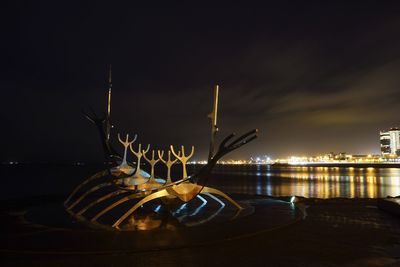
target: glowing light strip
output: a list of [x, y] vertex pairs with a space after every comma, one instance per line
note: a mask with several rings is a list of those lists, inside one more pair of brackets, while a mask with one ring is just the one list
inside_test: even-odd
[[182, 210], [186, 208], [187, 204], [188, 203], [185, 203], [181, 205], [180, 208], [178, 208], [174, 213], [173, 211], [173, 216], [180, 213]]
[[203, 196], [197, 195], [197, 199], [198, 197], [203, 203], [191, 214], [188, 216], [194, 216], [198, 214], [203, 207], [207, 204], [207, 200], [202, 197]]
[[220, 203], [221, 207], [222, 208], [226, 207], [225, 206], [225, 203], [223, 202], [219, 199], [213, 195], [209, 193], [203, 193], [205, 194], [219, 203]]
[[161, 210], [161, 205], [158, 205], [155, 209], [154, 211], [157, 212], [159, 212], [160, 208]]
[[207, 222], [212, 220], [214, 218], [224, 209], [225, 205], [225, 203], [224, 203], [216, 197], [209, 193], [203, 193], [203, 194], [208, 196], [216, 201], [221, 204], [221, 207], [213, 214], [207, 218], [203, 220], [196, 222], [187, 223], [186, 225], [189, 226], [193, 226], [200, 225]]

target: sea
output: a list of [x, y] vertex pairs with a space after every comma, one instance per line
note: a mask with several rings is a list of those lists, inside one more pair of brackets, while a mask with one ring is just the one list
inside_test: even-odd
[[400, 168], [346, 167], [315, 167], [282, 165], [278, 166], [272, 165], [253, 165], [251, 166], [222, 166], [217, 168], [215, 178], [211, 182], [229, 192], [236, 193], [276, 196], [300, 196], [310, 198], [381, 198], [389, 196], [400, 196]]
[[[310, 198], [380, 198], [400, 195], [400, 168], [344, 167], [312, 167], [283, 165], [279, 166], [271, 165], [218, 165], [208, 180], [208, 185], [219, 189], [228, 194], [240, 194], [274, 196], [300, 196]], [[30, 164], [0, 165], [1, 188], [0, 200], [47, 195], [68, 195], [75, 186], [91, 175], [106, 168], [104, 164]], [[181, 178], [181, 165], [175, 165], [172, 174], [173, 181]], [[193, 173], [203, 166], [200, 165], [188, 165], [188, 174]], [[156, 174], [165, 175], [165, 169], [160, 165], [156, 170]]]

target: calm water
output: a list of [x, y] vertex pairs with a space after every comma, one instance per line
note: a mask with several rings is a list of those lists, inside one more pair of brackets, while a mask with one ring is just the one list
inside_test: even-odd
[[[295, 195], [307, 197], [330, 198], [336, 197], [357, 198], [375, 198], [400, 195], [400, 168], [359, 168], [315, 167], [273, 166], [230, 166], [222, 165], [216, 167], [214, 175], [209, 180], [209, 184], [227, 193], [237, 193], [279, 196], [288, 196]], [[104, 165], [88, 165], [82, 166], [60, 165], [28, 165], [8, 166], [2, 165], [0, 169], [0, 174], [2, 181], [0, 199], [49, 194], [69, 194], [75, 186], [91, 175], [103, 169]], [[173, 171], [173, 177], [180, 178], [181, 165], [175, 165]], [[156, 174], [163, 176], [163, 166], [156, 169]], [[188, 172], [192, 173], [198, 166], [189, 165]]]
[[240, 166], [226, 167], [222, 166], [217, 169], [216, 174], [210, 182], [216, 186], [230, 193], [238, 193], [255, 194], [275, 196], [286, 196], [295, 195], [307, 197], [330, 198], [336, 197], [355, 198], [375, 198], [400, 195], [400, 168], [360, 168], [326, 167], [305, 167], [283, 166]]

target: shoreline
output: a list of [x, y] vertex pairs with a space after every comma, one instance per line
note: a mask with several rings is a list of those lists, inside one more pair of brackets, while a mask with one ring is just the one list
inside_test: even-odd
[[400, 163], [316, 163], [298, 164], [278, 163], [274, 163], [276, 164], [272, 164], [269, 166], [279, 166], [285, 167], [289, 166], [300, 167], [338, 167], [338, 168], [342, 167], [347, 168], [351, 167], [356, 168], [400, 168]]

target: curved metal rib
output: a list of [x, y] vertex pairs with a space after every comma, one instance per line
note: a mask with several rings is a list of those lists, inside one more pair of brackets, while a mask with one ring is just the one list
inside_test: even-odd
[[170, 194], [166, 191], [168, 190], [161, 190], [161, 191], [154, 193], [144, 198], [137, 203], [119, 218], [112, 226], [112, 227], [116, 228], [128, 217], [138, 208], [142, 205], [152, 200], [166, 196], [167, 196]]
[[88, 205], [76, 213], [78, 216], [81, 215], [89, 209], [97, 204], [110, 198], [114, 196], [115, 196], [119, 195], [128, 191], [125, 190], [118, 190], [110, 193], [92, 202]]
[[88, 195], [93, 192], [98, 190], [99, 189], [104, 187], [113, 185], [112, 181], [107, 183], [103, 183], [98, 185], [94, 187], [93, 187], [87, 191], [72, 204], [68, 207], [67, 206], [67, 210], [71, 210], [73, 208], [80, 202]]
[[209, 216], [209, 217], [202, 220], [195, 222], [191, 222], [185, 224], [188, 226], [193, 226], [200, 225], [212, 220], [214, 218], [224, 209], [225, 205], [225, 203], [224, 203], [220, 200], [211, 194], [209, 193], [203, 193], [218, 202], [221, 205], [219, 209]]
[[192, 182], [200, 185], [204, 187], [206, 185], [209, 176], [213, 168], [222, 157], [232, 151], [237, 149], [242, 146], [252, 141], [257, 138], [258, 134], [258, 129], [254, 129], [239, 137], [227, 144], [235, 135], [234, 133], [228, 136], [223, 140], [219, 146], [218, 150], [209, 162], [199, 170], [197, 174], [193, 175]]
[[99, 218], [109, 211], [121, 204], [132, 199], [137, 198], [148, 195], [148, 192], [139, 192], [126, 196], [115, 202], [110, 205], [95, 215], [91, 220], [91, 222], [96, 222], [98, 218]]
[[[227, 195], [221, 191], [217, 189], [209, 187], [203, 187], [202, 191], [199, 193], [210, 195], [210, 193], [213, 194], [221, 196], [227, 200], [236, 207], [240, 210], [244, 209], [235, 201]], [[215, 197], [213, 196], [212, 197], [215, 201]]]
[[65, 208], [67, 204], [71, 199], [83, 186], [96, 179], [102, 177], [109, 172], [109, 170], [105, 170], [100, 172], [99, 172], [90, 177], [77, 186], [69, 196], [64, 202], [64, 203]]

